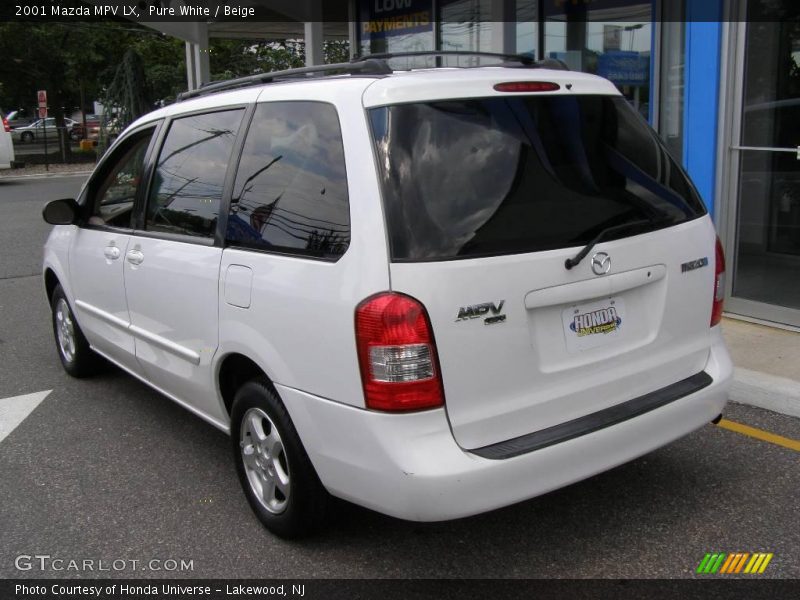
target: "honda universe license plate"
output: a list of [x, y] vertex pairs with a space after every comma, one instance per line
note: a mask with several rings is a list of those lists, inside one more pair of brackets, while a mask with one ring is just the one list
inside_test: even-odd
[[606, 299], [575, 305], [563, 310], [562, 318], [567, 349], [571, 354], [607, 344], [622, 336], [625, 322], [625, 310], [623, 300], [617, 297], [611, 297]]

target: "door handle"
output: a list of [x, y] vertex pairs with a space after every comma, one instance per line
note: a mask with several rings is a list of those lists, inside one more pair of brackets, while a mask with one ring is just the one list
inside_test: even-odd
[[144, 261], [144, 256], [142, 252], [138, 250], [130, 250], [127, 254], [127, 260], [130, 264], [135, 265], [139, 265]]
[[104, 248], [104, 256], [109, 260], [117, 260], [120, 256], [120, 251], [118, 247], [114, 246], [108, 246]]

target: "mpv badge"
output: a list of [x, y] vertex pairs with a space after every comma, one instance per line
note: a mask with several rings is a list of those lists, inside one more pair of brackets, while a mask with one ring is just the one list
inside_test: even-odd
[[611, 260], [609, 255], [604, 252], [598, 252], [593, 255], [591, 261], [591, 267], [593, 272], [597, 275], [603, 275], [609, 273], [611, 266]]

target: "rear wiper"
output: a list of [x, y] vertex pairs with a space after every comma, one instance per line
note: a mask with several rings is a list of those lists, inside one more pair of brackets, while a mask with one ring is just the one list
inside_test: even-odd
[[597, 243], [598, 243], [609, 234], [622, 230], [642, 225], [656, 225], [669, 219], [663, 217], [660, 219], [643, 219], [632, 221], [603, 229], [574, 257], [566, 259], [565, 264], [565, 269], [570, 270], [581, 262]]

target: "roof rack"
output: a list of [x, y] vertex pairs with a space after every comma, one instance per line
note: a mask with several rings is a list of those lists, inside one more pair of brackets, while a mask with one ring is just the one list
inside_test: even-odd
[[435, 57], [450, 56], [463, 56], [486, 57], [501, 59], [527, 66], [535, 67], [537, 64], [533, 57], [526, 55], [474, 51], [442, 50], [440, 51], [432, 50], [430, 51], [415, 51], [391, 53], [381, 53], [369, 54], [362, 57], [355, 58], [350, 62], [357, 63], [362, 61], [377, 60], [387, 60], [397, 58], [431, 56]]
[[526, 55], [463, 51], [415, 51], [411, 52], [373, 54], [355, 58], [347, 63], [342, 63], [296, 68], [268, 73], [264, 73], [206, 84], [197, 89], [180, 93], [177, 97], [178, 101], [194, 98], [220, 92], [227, 91], [289, 79], [301, 79], [343, 74], [380, 76], [392, 74], [393, 70], [386, 61], [396, 58], [428, 56], [472, 56], [504, 59], [497, 66], [516, 68], [539, 68], [569, 70], [565, 63], [556, 59], [546, 59], [538, 62]]
[[368, 75], [386, 75], [391, 74], [392, 70], [384, 60], [368, 59], [362, 61], [312, 66], [259, 74], [207, 84], [197, 89], [180, 93], [177, 97], [178, 101], [251, 86], [270, 83], [280, 80], [296, 78], [310, 78], [314, 76], [336, 75], [341, 74]]

